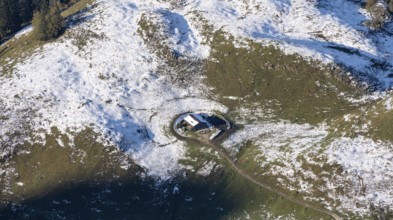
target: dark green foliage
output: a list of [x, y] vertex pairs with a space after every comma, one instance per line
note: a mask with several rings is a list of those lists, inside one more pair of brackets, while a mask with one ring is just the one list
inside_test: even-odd
[[7, 23], [6, 10], [5, 3], [7, 3], [3, 0], [0, 0], [0, 39], [2, 39], [6, 36], [7, 32]]
[[20, 19], [18, 11], [19, 11], [18, 2], [19, 1], [11, 0], [0, 0], [0, 39], [2, 39], [14, 32], [20, 28]]
[[33, 19], [32, 23], [34, 28], [34, 35], [36, 39], [41, 40], [47, 40], [58, 37], [62, 32], [64, 28], [65, 24], [64, 19], [61, 15], [61, 6], [59, 2], [55, 2], [51, 4], [44, 1], [41, 5], [39, 11], [35, 13]]
[[32, 1], [33, 0], [19, 0], [19, 11], [20, 19], [22, 24], [25, 23], [29, 23], [31, 20], [33, 16], [33, 12], [34, 8]]
[[47, 19], [48, 23], [47, 24], [47, 32], [49, 37], [52, 38], [57, 37], [62, 33], [65, 26], [65, 22], [64, 19], [61, 15], [61, 4], [58, 2], [57, 1], [54, 5], [49, 8], [49, 13]]
[[44, 17], [46, 17], [39, 11], [38, 11], [34, 13], [32, 24], [34, 28], [34, 32], [35, 38], [40, 39], [44, 39], [46, 35], [45, 30], [46, 22]]
[[[55, 37], [61, 34], [61, 32], [64, 26], [64, 22], [60, 15], [61, 9], [63, 9], [62, 6], [68, 6], [74, 4], [80, 0], [0, 0], [0, 43], [5, 39], [11, 36], [23, 27], [31, 22], [33, 18], [33, 14], [41, 16], [42, 14], [46, 15], [50, 14], [51, 15], [44, 19], [38, 19], [38, 21], [42, 22], [40, 26], [47, 30], [44, 34], [44, 39], [49, 38]], [[48, 7], [45, 13], [42, 12], [42, 5], [46, 5]], [[33, 13], [41, 10], [41, 13]], [[38, 32], [43, 33], [43, 30]]]

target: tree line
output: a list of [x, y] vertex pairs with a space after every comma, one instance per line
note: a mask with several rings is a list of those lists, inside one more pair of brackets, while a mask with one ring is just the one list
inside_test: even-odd
[[18, 31], [24, 26], [30, 23], [33, 23], [34, 29], [34, 36], [40, 40], [47, 40], [59, 35], [64, 27], [64, 19], [61, 15], [61, 10], [69, 5], [79, 1], [77, 0], [0, 0], [0, 42], [1, 42], [11, 36]]

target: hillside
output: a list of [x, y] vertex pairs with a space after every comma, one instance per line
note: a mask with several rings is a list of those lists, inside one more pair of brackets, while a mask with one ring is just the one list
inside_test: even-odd
[[[131, 176], [149, 185], [148, 189], [138, 185], [147, 193], [143, 216], [147, 214], [149, 204], [162, 204], [150, 198], [150, 186], [166, 199], [180, 190], [189, 193], [179, 204], [187, 204], [197, 212], [202, 209], [204, 202], [187, 183], [205, 181], [198, 190], [212, 187], [221, 194], [213, 201], [218, 214], [212, 218], [264, 218], [312, 219], [315, 214], [274, 195], [242, 182], [219, 156], [206, 146], [178, 138], [172, 131], [172, 121], [181, 113], [193, 111], [219, 112], [231, 120], [239, 129], [222, 142], [222, 146], [241, 168], [257, 179], [296, 198], [334, 212], [345, 218], [370, 218], [387, 215], [393, 207], [393, 96], [390, 91], [393, 86], [393, 23], [389, 21], [381, 31], [371, 30], [362, 24], [371, 17], [360, 1], [340, 0], [327, 2], [298, 0], [264, 0], [242, 1], [238, 0], [182, 1], [125, 0], [113, 1], [95, 0], [69, 13], [67, 29], [62, 36], [49, 42], [36, 42], [29, 39], [32, 27], [26, 28], [0, 47], [0, 195], [4, 206], [17, 202], [29, 207], [24, 201], [45, 195], [45, 188], [55, 191], [62, 186], [60, 181], [88, 182], [100, 175], [111, 180], [110, 185]], [[223, 205], [229, 190], [239, 200], [239, 204]], [[68, 161], [65, 151], [73, 161], [64, 167], [61, 161]], [[187, 212], [183, 210], [172, 215], [180, 218]], [[249, 187], [251, 191], [243, 198], [241, 192]], [[230, 210], [221, 215], [218, 206]], [[210, 215], [200, 216], [194, 213], [193, 219], [203, 218]], [[37, 171], [29, 171], [30, 162]], [[51, 161], [51, 155], [62, 159]], [[162, 205], [162, 210], [172, 208]]]

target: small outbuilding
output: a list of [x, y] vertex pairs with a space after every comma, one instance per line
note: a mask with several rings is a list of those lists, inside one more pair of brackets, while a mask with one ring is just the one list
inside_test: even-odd
[[202, 115], [192, 113], [188, 115], [183, 119], [185, 123], [189, 126], [191, 130], [198, 131], [204, 129], [211, 128], [212, 126], [209, 122], [204, 119]]
[[190, 114], [188, 115], [184, 118], [184, 120], [188, 125], [192, 127], [192, 128], [196, 126], [200, 123], [202, 122], [198, 120], [199, 119], [194, 116], [192, 115], [194, 114]]
[[202, 140], [207, 141], [212, 141], [223, 134], [228, 132], [231, 128], [230, 122], [223, 117], [214, 113], [186, 113], [179, 116], [179, 118], [175, 121], [174, 126], [175, 132], [181, 136], [186, 137], [195, 137]]

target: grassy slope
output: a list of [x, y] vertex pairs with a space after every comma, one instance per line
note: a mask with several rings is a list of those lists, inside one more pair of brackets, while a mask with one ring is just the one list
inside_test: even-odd
[[[87, 158], [86, 163], [80, 164], [72, 160], [71, 155], [76, 153], [77, 149], [74, 149], [67, 145], [65, 148], [61, 148], [55, 139], [59, 137], [56, 133], [46, 138], [46, 142], [43, 146], [39, 144], [19, 146], [21, 151], [27, 150], [32, 152], [26, 154], [14, 155], [11, 161], [17, 168], [18, 174], [12, 181], [12, 190], [15, 196], [21, 198], [35, 196], [41, 193], [45, 194], [57, 188], [70, 183], [78, 179], [83, 180], [89, 177], [95, 176], [95, 172], [111, 160], [102, 156], [105, 152], [104, 147], [98, 144], [93, 147], [88, 142], [94, 142], [91, 138], [89, 141], [81, 139], [95, 136], [90, 132], [77, 136], [76, 143], [77, 147], [84, 151], [101, 158], [99, 159]], [[19, 63], [41, 47], [47, 42], [36, 41], [30, 32], [18, 38], [9, 40], [7, 43], [0, 46], [0, 62], [2, 69], [1, 75], [11, 75], [15, 64]], [[89, 6], [95, 0], [82, 0], [62, 12], [62, 14], [66, 19]], [[22, 182], [27, 185], [21, 188], [15, 183]], [[1, 188], [5, 187], [5, 181], [0, 181]], [[82, 159], [80, 155], [75, 155], [75, 160]], [[5, 198], [9, 195], [2, 195], [0, 191], [0, 197]], [[36, 168], [31, 171], [31, 167]]]
[[[276, 49], [249, 42], [250, 50], [234, 47], [230, 40], [226, 40], [221, 32], [211, 33], [214, 37], [212, 44], [213, 51], [211, 60], [207, 62], [206, 71], [207, 81], [214, 89], [215, 96], [224, 104], [233, 109], [245, 103], [254, 103], [261, 108], [269, 107], [277, 119], [286, 119], [293, 122], [317, 124], [323, 121], [337, 119], [349, 112], [359, 113], [360, 106], [352, 104], [337, 95], [342, 91], [353, 96], [358, 96], [358, 92], [332, 75], [336, 74], [312, 65], [295, 56], [286, 56]], [[114, 177], [107, 172], [122, 175], [129, 175], [119, 168], [119, 163], [113, 163], [116, 158], [103, 158], [108, 154], [100, 144], [86, 144], [85, 139], [77, 140], [77, 147], [87, 152], [86, 163], [74, 162], [75, 159], [82, 159], [80, 155], [72, 160], [69, 156], [73, 155], [74, 150], [69, 147], [60, 148], [54, 137], [48, 137], [48, 142], [43, 146], [34, 145], [30, 154], [22, 154], [14, 157], [20, 174], [14, 178], [13, 189], [17, 197], [26, 197], [52, 191], [60, 187], [69, 187], [80, 181], [95, 179], [99, 182], [101, 177]], [[200, 181], [205, 181], [204, 186], [211, 185], [210, 191], [218, 191], [215, 205], [220, 205], [235, 201], [226, 207], [231, 212], [211, 214], [210, 217], [232, 218], [244, 216], [245, 209], [253, 219], [261, 216], [260, 210], [268, 210], [276, 216], [283, 215], [293, 215], [298, 218], [303, 219], [309, 216], [326, 218], [296, 205], [290, 203], [245, 181], [230, 170], [223, 170], [218, 167], [212, 175], [206, 179], [190, 173], [190, 181], [185, 182], [184, 187], [191, 185], [198, 186]], [[12, 40], [5, 45], [1, 46], [0, 64], [4, 67], [2, 74], [12, 74], [12, 65], [27, 56], [42, 44], [31, 39], [30, 35], [26, 35], [17, 40]], [[183, 163], [192, 166], [196, 171], [206, 162], [213, 161], [219, 165], [224, 163], [211, 154], [204, 151], [197, 145], [190, 143], [189, 156]], [[373, 116], [373, 126], [377, 137], [384, 137], [391, 140], [391, 128], [392, 111]], [[258, 175], [263, 172], [254, 161], [256, 153], [255, 147], [249, 146], [239, 155], [239, 163], [251, 173]], [[207, 203], [206, 197], [189, 205], [179, 200], [179, 205], [177, 209], [178, 216], [205, 217], [210, 215], [206, 212], [189, 214], [189, 208], [202, 206]], [[85, 7], [92, 0], [83, 0], [62, 14], [68, 16]], [[176, 66], [168, 55], [168, 47], [157, 45], [152, 46], [159, 49], [159, 55], [168, 60], [168, 66]], [[141, 22], [141, 27], [154, 33], [156, 29], [150, 24]], [[261, 176], [261, 180], [276, 185], [276, 179], [268, 176]], [[317, 173], [324, 171], [333, 172], [331, 167], [313, 167]], [[242, 97], [242, 100], [233, 100], [222, 98], [229, 95]], [[15, 184], [20, 181], [26, 185], [22, 188]], [[195, 193], [191, 187], [189, 193]], [[36, 166], [33, 171], [30, 166]], [[58, 181], [64, 182], [59, 186]], [[206, 209], [214, 213], [213, 209]]]
[[380, 100], [374, 101], [370, 103], [347, 114], [347, 119], [339, 118], [333, 122], [332, 121], [332, 125], [336, 130], [331, 134], [340, 136], [343, 134], [349, 137], [355, 137], [359, 135], [365, 136], [377, 141], [393, 142], [393, 110], [386, 109], [385, 104], [389, 98], [389, 97], [393, 97], [393, 94], [391, 94]]
[[[225, 190], [219, 194], [225, 197], [229, 196], [236, 201], [236, 209], [226, 215], [224, 219], [229, 218], [243, 218], [247, 212], [253, 218], [257, 219], [268, 214], [275, 216], [293, 216], [299, 219], [316, 218], [329, 219], [329, 216], [310, 210], [286, 200], [245, 180], [231, 169], [227, 167], [224, 161], [212, 155], [208, 148], [201, 148], [200, 144], [192, 142], [188, 142], [189, 145], [187, 158], [181, 162], [187, 166], [191, 166], [195, 171], [188, 174], [189, 182], [200, 181], [200, 177], [194, 175], [205, 164], [213, 160], [219, 167], [225, 164], [225, 169], [221, 172], [221, 176], [214, 174], [209, 177], [210, 181], [215, 182], [220, 182]], [[263, 75], [255, 76], [251, 76], [247, 73], [243, 74], [238, 74], [245, 68], [259, 68], [258, 60], [253, 57], [260, 53], [260, 51], [255, 51], [251, 53], [245, 49], [235, 49], [233, 45], [228, 41], [224, 39], [221, 32], [217, 32], [213, 41], [216, 43], [213, 48], [214, 52], [209, 62], [203, 64], [209, 86], [217, 89], [214, 91], [220, 102], [230, 107], [238, 106], [238, 104], [221, 97], [232, 95], [230, 96], [235, 96], [248, 97], [244, 102], [249, 102], [254, 101], [259, 98], [255, 93], [258, 83], [255, 84], [239, 85], [237, 80], [245, 81], [262, 80]], [[140, 22], [140, 28], [139, 32], [152, 51], [156, 53], [162, 60], [166, 61], [166, 65], [178, 71], [174, 72], [181, 72], [183, 62], [174, 60], [170, 55], [170, 48], [166, 45], [158, 42], [164, 42], [164, 37], [157, 34], [162, 32], [160, 24], [154, 23], [154, 19], [149, 19], [146, 14]], [[264, 50], [268, 52], [274, 52], [282, 58], [289, 59], [273, 48], [266, 48], [250, 43], [254, 46], [258, 47], [258, 50]], [[284, 103], [288, 99], [284, 94], [280, 94], [276, 97], [280, 97]], [[264, 94], [264, 100], [269, 98], [269, 94]], [[232, 50], [233, 53], [228, 55], [228, 50]], [[212, 60], [220, 60], [219, 64]], [[283, 82], [277, 81], [277, 86]], [[240, 51], [241, 55], [234, 55]], [[296, 109], [299, 114], [301, 110]]]
[[[233, 110], [229, 115], [232, 119], [238, 116], [236, 111], [239, 106], [258, 108], [270, 112], [269, 119], [288, 120], [294, 123], [309, 123], [315, 125], [325, 122], [335, 128], [336, 122], [341, 120], [345, 114], [356, 114], [364, 109], [368, 109], [373, 103], [358, 104], [350, 102], [348, 98], [360, 98], [363, 92], [346, 83], [344, 79], [340, 79], [340, 70], [328, 66], [324, 68], [317, 62], [308, 62], [295, 55], [285, 55], [280, 51], [272, 47], [265, 47], [253, 42], [248, 42], [248, 48], [238, 48], [232, 44], [233, 39], [220, 31], [214, 32], [206, 24], [203, 30], [204, 35], [213, 40], [208, 42], [212, 47], [212, 54], [205, 66], [206, 82], [212, 89], [213, 97]], [[280, 185], [276, 176], [265, 175], [266, 170], [262, 170], [258, 164], [261, 155], [255, 146], [249, 143], [238, 157], [239, 164], [262, 181], [271, 185]], [[165, 55], [169, 49], [165, 44], [156, 44], [164, 41], [155, 35], [160, 26], [151, 22], [155, 19], [145, 19], [141, 21], [142, 34], [146, 40], [157, 53], [157, 55], [171, 62]], [[322, 166], [309, 164], [302, 158], [296, 159], [303, 161], [304, 169], [309, 170], [321, 177], [331, 178], [342, 171], [341, 167], [326, 164]], [[330, 201], [318, 187], [325, 184], [321, 179], [313, 185], [314, 197], [327, 200], [333, 205], [338, 201]], [[288, 203], [277, 205], [277, 210], [270, 208], [275, 214], [286, 212]], [[338, 136], [342, 136], [343, 132], [337, 133], [332, 132], [327, 138], [331, 140]], [[281, 189], [298, 198], [303, 198], [295, 191], [290, 191], [286, 189]], [[374, 121], [388, 125], [383, 119], [383, 115], [379, 115]], [[385, 132], [389, 132], [389, 128], [373, 135], [379, 139]], [[236, 100], [226, 98], [226, 96], [236, 96], [240, 98]], [[300, 173], [295, 175], [300, 179], [305, 177]], [[343, 129], [348, 132], [352, 131], [350, 127]], [[300, 209], [292, 212], [297, 216]], [[192, 166], [197, 167], [201, 164], [197, 162]]]
[[237, 107], [239, 103], [223, 98], [225, 96], [237, 96], [242, 98], [244, 102], [258, 103], [261, 107], [268, 103], [273, 103], [270, 107], [277, 118], [290, 120], [292, 122], [316, 124], [320, 123], [328, 119], [334, 118], [354, 109], [358, 107], [338, 96], [342, 92], [355, 96], [359, 95], [353, 87], [347, 85], [334, 76], [338, 75], [338, 71], [331, 71], [327, 69], [321, 69], [318, 63], [311, 64], [295, 55], [285, 55], [280, 51], [272, 47], [265, 47], [257, 43], [247, 42], [250, 49], [240, 48], [236, 48], [231, 41], [225, 40], [223, 33], [218, 32], [214, 35], [212, 59], [208, 63], [206, 74], [208, 83], [216, 89], [215, 92], [222, 102], [232, 107]]
[[[224, 215], [222, 219], [231, 219], [244, 218], [248, 215], [252, 219], [257, 219], [271, 217], [294, 217], [298, 219], [329, 219], [330, 217], [315, 211], [307, 209], [301, 206], [288, 201], [274, 193], [259, 187], [245, 179], [230, 168], [230, 166], [209, 147], [205, 146], [193, 141], [189, 141], [188, 146], [187, 158], [181, 162], [192, 167], [195, 171], [189, 171], [187, 175], [187, 182], [192, 184], [194, 182], [204, 181], [209, 182], [216, 191], [217, 199], [222, 200], [224, 205], [226, 200], [233, 200], [234, 208]], [[212, 174], [206, 177], [198, 176], [197, 172], [201, 169], [202, 165], [211, 161], [214, 161], [215, 165]], [[205, 212], [205, 216], [200, 216], [202, 219], [208, 217]]]
[[[129, 176], [129, 178], [135, 177], [135, 172], [129, 172], [135, 170], [135, 166], [131, 164], [131, 169], [127, 171], [121, 168], [122, 163], [119, 161], [126, 159], [123, 154], [112, 148], [95, 143], [96, 136], [90, 131], [86, 130], [77, 135], [74, 141], [75, 147], [69, 145], [69, 141], [67, 137], [59, 134], [54, 130], [52, 135], [46, 137], [46, 143], [43, 145], [39, 144], [19, 146], [21, 152], [14, 155], [11, 160], [15, 167], [18, 175], [13, 176], [11, 189], [12, 195], [6, 194], [1, 196], [4, 200], [6, 198], [11, 201], [28, 199], [32, 197], [42, 197], [54, 191], [70, 187], [88, 181], [94, 181], [103, 182], [110, 181], [117, 176], [122, 177]], [[59, 145], [58, 140], [62, 140], [64, 146]], [[18, 185], [17, 183], [23, 183], [23, 186]]]
[[[336, 77], [340, 71], [322, 67], [317, 63], [309, 63], [294, 55], [289, 56], [272, 47], [265, 47], [252, 42], [248, 42], [248, 48], [235, 48], [230, 37], [228, 41], [220, 31], [214, 34], [212, 58], [208, 63], [206, 74], [208, 84], [213, 87], [218, 99], [235, 111], [230, 115], [234, 118], [239, 116], [236, 110], [241, 106], [250, 106], [254, 108], [273, 113], [269, 120], [280, 119], [288, 120], [294, 123], [307, 123], [315, 125], [324, 122], [331, 126], [332, 130], [326, 141], [332, 140], [343, 135], [354, 137], [360, 134], [371, 137], [375, 140], [381, 140], [392, 141], [393, 134], [392, 130], [393, 111], [385, 111], [383, 105], [384, 101], [361, 104], [352, 103], [339, 94], [344, 94], [350, 98], [360, 97], [361, 92]], [[275, 186], [282, 185], [278, 181], [279, 177], [286, 183], [286, 178], [280, 175], [276, 176], [265, 175], [270, 166], [261, 169], [259, 164], [265, 158], [253, 144], [247, 142], [237, 157], [239, 165], [265, 183]], [[326, 164], [321, 167], [307, 163], [303, 158], [295, 158], [303, 163], [303, 170], [309, 170], [320, 177], [325, 177], [329, 179], [342, 172], [341, 167]], [[313, 183], [313, 197], [327, 200], [332, 204], [337, 203], [328, 199], [318, 188], [326, 184], [321, 180]], [[353, 127], [360, 127], [371, 122], [370, 130], [365, 133], [357, 132]], [[356, 119], [349, 122], [343, 121], [343, 116], [348, 114], [354, 115]], [[293, 196], [302, 199], [303, 195], [284, 189], [280, 189]], [[306, 180], [302, 173], [297, 173], [295, 178]], [[225, 98], [225, 96], [236, 96], [241, 98], [236, 100]], [[350, 217], [352, 213], [347, 213]]]

